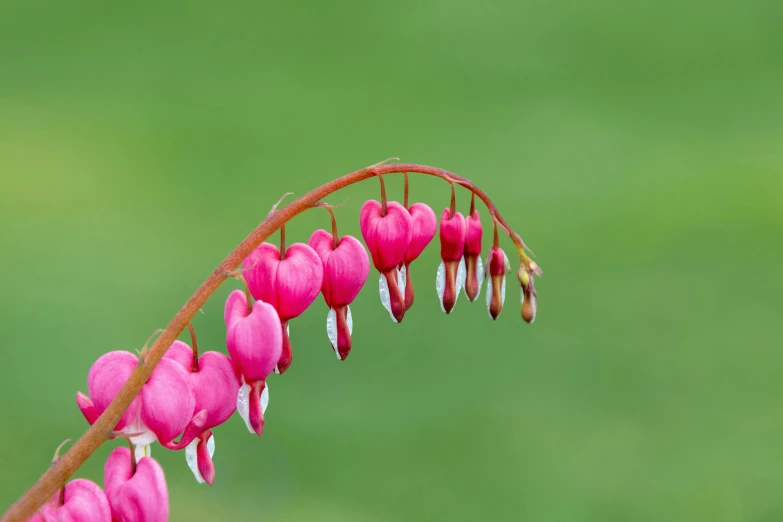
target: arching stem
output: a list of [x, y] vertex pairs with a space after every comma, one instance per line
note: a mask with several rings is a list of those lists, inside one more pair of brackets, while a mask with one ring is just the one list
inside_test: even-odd
[[[384, 164], [364, 168], [333, 180], [302, 196], [283, 208], [272, 213], [236, 247], [208, 277], [171, 320], [150, 348], [142, 364], [138, 365], [108, 407], [73, 446], [39, 478], [37, 482], [7, 510], [0, 522], [24, 522], [34, 515], [36, 511], [56, 493], [82, 464], [112, 435], [113, 429], [151, 375], [168, 348], [208, 299], [254, 249], [292, 218], [315, 205], [319, 201], [338, 190], [369, 178], [394, 173], [418, 173], [438, 177], [468, 189], [485, 203], [491, 216], [498, 227], [506, 231], [518, 250], [523, 266], [531, 273], [541, 274], [540, 268], [528, 258], [524, 251], [525, 245], [521, 237], [511, 229], [487, 194], [467, 179], [439, 168], [416, 164]], [[163, 259], [170, 259], [165, 251], [158, 255]], [[386, 191], [381, 180], [383, 198]]]

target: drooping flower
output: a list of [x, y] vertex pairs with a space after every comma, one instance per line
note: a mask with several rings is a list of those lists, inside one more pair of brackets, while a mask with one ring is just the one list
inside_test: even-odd
[[362, 235], [369, 250], [375, 267], [380, 273], [379, 288], [382, 302], [394, 321], [399, 323], [403, 318], [405, 311], [405, 280], [397, 269], [404, 262], [405, 254], [412, 239], [412, 222], [410, 214], [401, 204], [392, 201], [383, 204], [375, 200], [368, 200], [363, 206], [360, 213], [360, 223]]
[[419, 202], [411, 205], [408, 209], [411, 218], [412, 228], [411, 240], [405, 253], [403, 263], [401, 270], [402, 274], [402, 278], [405, 282], [405, 310], [409, 309], [413, 305], [414, 299], [414, 289], [411, 277], [410, 267], [412, 262], [417, 259], [434, 236], [437, 226], [437, 218], [434, 212], [428, 205]]
[[455, 212], [447, 207], [442, 213], [440, 225], [441, 256], [442, 260], [437, 272], [436, 286], [443, 311], [448, 314], [453, 310], [461, 289], [465, 285], [466, 272], [464, 256], [467, 227], [465, 219], [461, 213]]
[[[154, 440], [166, 445], [184, 431], [197, 434], [206, 417], [205, 413], [198, 412], [194, 415], [195, 396], [192, 383], [186, 371], [178, 364], [170, 359], [163, 358], [113, 430], [127, 435], [136, 447], [139, 455], [148, 453], [148, 447]], [[92, 425], [110, 404], [132, 373], [138, 363], [137, 357], [129, 352], [113, 351], [102, 355], [92, 366], [88, 375], [88, 396], [77, 391], [76, 401], [87, 421]]]
[[183, 341], [175, 341], [164, 356], [179, 363], [188, 374], [193, 385], [195, 397], [194, 414], [203, 410], [207, 413], [204, 423], [193, 437], [183, 436], [179, 442], [166, 445], [170, 449], [186, 449], [186, 460], [198, 483], [206, 482], [212, 485], [214, 478], [214, 466], [212, 462], [214, 451], [214, 439], [211, 429], [225, 422], [236, 409], [237, 397], [240, 385], [230, 358], [220, 352], [208, 351], [196, 359], [194, 350]]
[[510, 269], [509, 260], [502, 248], [494, 245], [490, 250], [487, 260], [487, 272], [491, 279], [488, 283], [486, 296], [488, 311], [493, 320], [497, 318], [500, 314], [504, 303], [506, 286], [506, 271]]
[[466, 269], [465, 292], [469, 300], [472, 302], [476, 301], [479, 297], [484, 278], [484, 271], [481, 257], [482, 245], [482, 227], [478, 211], [475, 209], [474, 200], [472, 200], [470, 213], [466, 218], [466, 237], [464, 254]]
[[327, 333], [338, 359], [343, 360], [348, 356], [352, 345], [351, 337], [353, 324], [350, 306], [365, 283], [369, 273], [369, 258], [362, 244], [354, 237], [347, 235], [338, 239], [335, 226], [333, 234], [321, 229], [314, 232], [309, 240], [309, 244], [321, 259], [324, 269], [324, 276], [321, 291], [325, 301], [330, 310], [327, 316]]
[[282, 375], [290, 365], [292, 358], [288, 322], [297, 317], [314, 301], [321, 289], [323, 277], [323, 268], [320, 258], [310, 246], [300, 243], [293, 244], [282, 252], [275, 246], [268, 243], [262, 243], [242, 263], [246, 280], [251, 293], [255, 299], [271, 304], [277, 312], [282, 325], [283, 337], [283, 351], [274, 372]]
[[65, 488], [54, 495], [51, 501], [42, 507], [35, 516], [31, 518], [29, 522], [48, 522], [52, 521], [65, 522], [112, 522], [112, 515], [109, 503], [103, 491], [97, 484], [85, 479], [76, 479], [66, 484]]
[[268, 400], [268, 387], [265, 380], [279, 362], [283, 349], [283, 331], [280, 320], [274, 307], [258, 299], [248, 311], [248, 297], [243, 291], [235, 290], [229, 295], [225, 306], [224, 317], [227, 328], [227, 346], [232, 362], [241, 384], [236, 397], [236, 408], [251, 433], [262, 434], [264, 423], [264, 414]]
[[155, 460], [148, 456], [136, 460], [127, 447], [118, 447], [111, 452], [104, 466], [104, 486], [114, 522], [167, 522], [169, 513], [168, 491], [163, 470]]

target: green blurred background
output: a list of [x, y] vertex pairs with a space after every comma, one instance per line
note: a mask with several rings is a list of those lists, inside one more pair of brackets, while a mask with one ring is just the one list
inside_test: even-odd
[[[55, 448], [64, 438], [76, 439], [87, 426], [73, 401], [93, 361], [106, 350], [138, 350], [155, 329], [163, 327], [198, 285], [286, 191], [302, 194], [331, 178], [390, 157], [448, 168], [484, 187], [536, 254], [545, 276], [538, 281], [539, 318], [531, 328], [519, 319], [517, 285], [509, 284], [506, 312], [493, 324], [483, 304], [460, 301], [451, 317], [441, 314], [433, 286], [439, 251], [434, 242], [413, 268], [419, 299], [401, 326], [392, 324], [379, 302], [375, 271], [354, 306], [354, 352], [338, 364], [325, 335], [326, 308], [320, 299], [291, 326], [295, 361], [286, 376], [273, 378], [264, 438], [250, 437], [237, 415], [216, 431], [216, 486], [196, 485], [181, 454], [154, 449], [169, 478], [172, 520], [379, 521], [405, 520], [666, 521], [775, 521], [783, 519], [783, 333], [780, 260], [783, 255], [783, 3], [768, 1], [453, 2], [425, 0], [391, 2], [103, 3], [3, 0], [0, 4], [0, 393], [0, 511], [10, 504], [46, 469]], [[202, 349], [224, 350], [223, 299], [238, 284], [228, 281], [194, 320]], [[378, 196], [377, 182], [367, 181], [334, 195], [341, 233], [357, 234], [361, 202]], [[449, 201], [448, 185], [434, 178], [414, 177], [411, 196], [441, 210]], [[326, 212], [310, 211], [290, 224], [289, 238], [305, 242], [313, 228], [329, 226]], [[109, 443], [77, 473], [99, 482]], [[388, 179], [390, 195], [401, 198], [401, 178]]]

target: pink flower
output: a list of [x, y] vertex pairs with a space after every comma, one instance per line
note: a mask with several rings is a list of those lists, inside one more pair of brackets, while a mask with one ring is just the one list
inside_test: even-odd
[[405, 282], [405, 310], [409, 309], [412, 305], [414, 301], [414, 290], [410, 270], [410, 266], [413, 261], [418, 258], [425, 248], [433, 238], [437, 227], [437, 219], [433, 210], [427, 205], [423, 203], [413, 203], [408, 210], [411, 217], [412, 227], [411, 240], [405, 253], [402, 270], [403, 278]]
[[474, 207], [466, 218], [466, 237], [464, 254], [466, 269], [465, 292], [469, 300], [473, 302], [478, 299], [484, 279], [484, 272], [482, 262], [480, 255], [482, 250], [482, 227], [478, 211]]
[[465, 219], [461, 213], [457, 212], [451, 213], [451, 209], [447, 208], [442, 212], [440, 227], [441, 254], [442, 262], [439, 267], [436, 282], [436, 286], [443, 311], [448, 314], [452, 311], [456, 303], [460, 290], [464, 286], [466, 275], [466, 270], [463, 256], [465, 247], [467, 228]]
[[276, 246], [264, 242], [244, 260], [242, 265], [245, 270], [245, 276], [251, 293], [255, 299], [271, 304], [277, 312], [281, 321], [283, 333], [283, 351], [274, 373], [283, 374], [290, 365], [292, 356], [288, 330], [288, 321], [297, 317], [314, 301], [321, 289], [323, 277], [323, 267], [320, 259], [313, 249], [302, 243], [294, 243], [282, 255]]
[[283, 349], [283, 330], [277, 313], [272, 306], [259, 300], [255, 302], [249, 312], [246, 294], [236, 289], [229, 296], [226, 302], [224, 316], [227, 327], [227, 347], [236, 372], [240, 379], [241, 385], [236, 397], [236, 408], [251, 433], [262, 434], [264, 423], [263, 415], [268, 401], [268, 389], [265, 380], [279, 362]]
[[[211, 461], [214, 451], [214, 440], [211, 429], [225, 422], [236, 409], [237, 397], [240, 385], [230, 358], [221, 353], [212, 351], [205, 352], [195, 361], [193, 349], [184, 342], [175, 341], [163, 357], [176, 361], [188, 372], [193, 386], [195, 397], [194, 414], [203, 410], [206, 414], [204, 422], [197, 433], [185, 435], [178, 443], [166, 446], [170, 449], [179, 449], [186, 448], [186, 459], [198, 483], [206, 482], [212, 485], [214, 478], [214, 466]], [[207, 470], [206, 475], [200, 470]]]
[[114, 522], [164, 522], [168, 520], [169, 511], [168, 494], [164, 473], [160, 465], [150, 457], [141, 457], [134, 466], [135, 459], [127, 447], [118, 447], [111, 452], [104, 466], [104, 486]]
[[77, 479], [68, 483], [65, 488], [56, 494], [49, 503], [42, 507], [36, 515], [29, 522], [46, 522], [50, 521], [67, 522], [111, 522], [112, 516], [109, 503], [104, 493], [98, 485], [86, 479]]
[[[169, 443], [187, 428], [191, 432], [198, 429], [198, 425], [204, 421], [204, 416], [193, 416], [195, 401], [193, 385], [186, 371], [173, 360], [164, 358], [159, 363], [150, 377], [115, 427], [115, 431], [128, 435], [141, 454], [146, 446], [157, 440], [165, 445]], [[121, 351], [112, 351], [100, 357], [92, 366], [88, 375], [88, 387], [89, 397], [77, 391], [76, 402], [89, 423], [93, 424], [109, 405], [132, 373], [138, 363], [137, 357], [129, 352]]]
[[487, 271], [491, 279], [488, 284], [486, 296], [487, 301], [488, 311], [493, 320], [497, 318], [500, 314], [504, 303], [506, 284], [506, 271], [510, 269], [509, 260], [501, 247], [492, 247], [488, 255], [487, 262]]
[[382, 302], [394, 321], [398, 322], [402, 320], [405, 312], [405, 280], [397, 268], [404, 262], [405, 254], [411, 241], [413, 225], [410, 214], [402, 205], [396, 202], [388, 202], [385, 207], [377, 200], [369, 200], [363, 205], [360, 215], [360, 223], [362, 235], [367, 245], [375, 267], [380, 273], [379, 287]]
[[351, 336], [353, 323], [349, 305], [353, 302], [366, 281], [369, 273], [369, 258], [362, 244], [353, 236], [344, 236], [340, 239], [325, 230], [316, 230], [308, 242], [321, 259], [324, 269], [324, 276], [321, 291], [330, 310], [327, 316], [327, 333], [338, 359], [343, 360], [348, 356], [352, 345]]

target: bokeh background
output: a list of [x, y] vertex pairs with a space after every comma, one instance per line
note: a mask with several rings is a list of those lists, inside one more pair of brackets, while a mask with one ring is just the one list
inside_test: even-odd
[[[783, 4], [770, 1], [500, 1], [87, 3], [3, 0], [0, 10], [0, 508], [4, 509], [46, 469], [56, 445], [87, 427], [73, 400], [95, 358], [109, 349], [139, 350], [153, 331], [164, 326], [195, 288], [287, 190], [299, 195], [328, 180], [391, 156], [446, 168], [484, 187], [534, 251], [545, 275], [539, 282], [539, 318], [531, 328], [519, 319], [517, 286], [510, 283], [505, 311], [496, 323], [489, 320], [483, 301], [469, 305], [462, 296], [452, 317], [441, 314], [433, 287], [439, 252], [435, 241], [413, 268], [419, 298], [401, 326], [393, 324], [379, 303], [375, 271], [354, 306], [354, 350], [346, 362], [338, 364], [325, 336], [326, 308], [320, 299], [291, 326], [295, 360], [288, 374], [270, 380], [271, 400], [263, 439], [251, 438], [237, 416], [216, 431], [216, 486], [196, 485], [180, 453], [153, 450], [168, 474], [172, 520], [367, 521], [425, 520], [648, 521], [775, 521], [783, 519], [783, 306], [780, 299], [783, 244]], [[228, 281], [194, 320], [202, 349], [224, 350], [223, 299], [238, 284]], [[378, 196], [377, 182], [368, 181], [334, 195], [341, 234], [357, 234], [361, 202]], [[448, 185], [431, 177], [412, 178], [412, 197], [441, 210], [449, 201]], [[289, 238], [306, 242], [312, 229], [329, 226], [326, 211], [309, 211], [290, 224]], [[99, 482], [109, 443], [77, 473]], [[401, 198], [401, 178], [388, 178], [390, 196]], [[466, 211], [469, 197], [461, 191], [458, 203]]]

